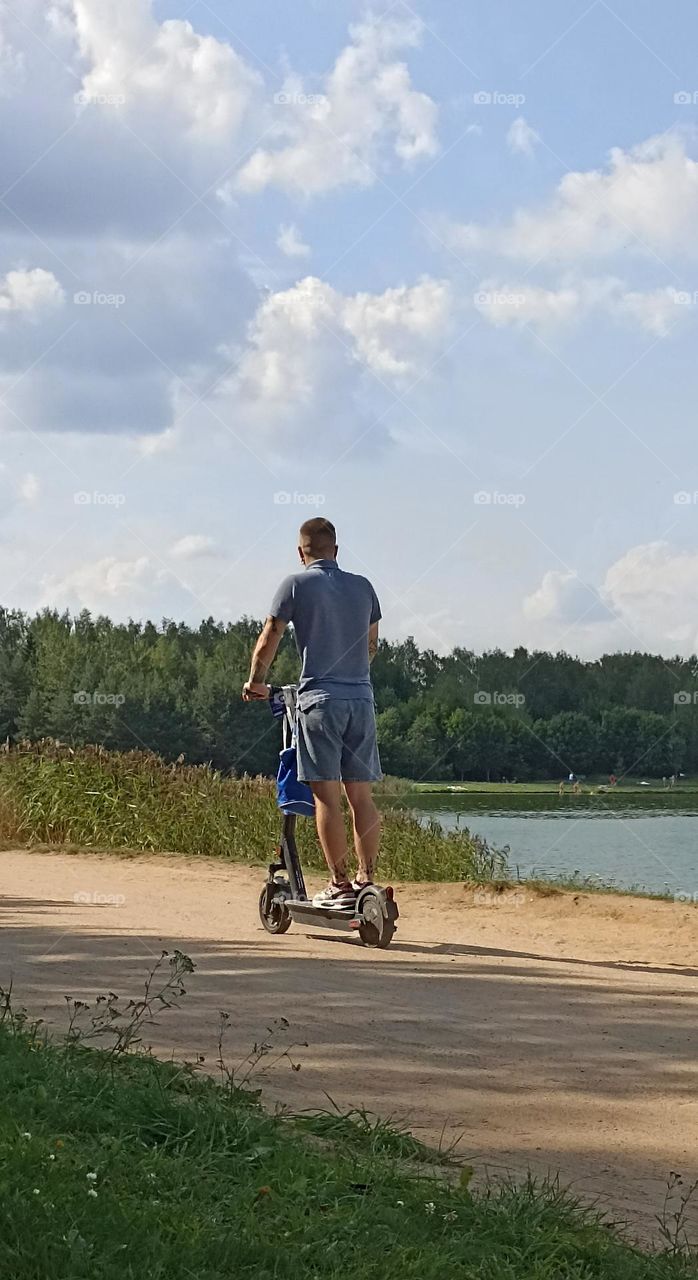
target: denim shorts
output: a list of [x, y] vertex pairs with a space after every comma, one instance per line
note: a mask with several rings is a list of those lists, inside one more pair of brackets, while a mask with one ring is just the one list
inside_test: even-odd
[[299, 709], [297, 715], [297, 755], [299, 780], [307, 782], [341, 780], [345, 782], [376, 782], [382, 778], [376, 735], [375, 709], [373, 699], [342, 699], [321, 695], [316, 700], [306, 693], [303, 710]]

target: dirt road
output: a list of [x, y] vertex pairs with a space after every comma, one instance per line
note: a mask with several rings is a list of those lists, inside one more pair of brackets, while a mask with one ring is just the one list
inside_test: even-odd
[[388, 952], [368, 951], [346, 935], [307, 934], [298, 925], [278, 940], [262, 931], [255, 908], [263, 873], [234, 865], [169, 858], [4, 852], [0, 854], [0, 986], [13, 979], [15, 1001], [64, 1028], [66, 995], [89, 999], [102, 992], [138, 995], [142, 978], [162, 948], [177, 947], [191, 955], [197, 966], [182, 1010], [166, 1013], [147, 1037], [156, 1049], [215, 1062], [219, 1009], [231, 1013], [230, 1058], [242, 1059], [273, 1018], [286, 1017], [291, 1027], [276, 1043], [309, 1042], [294, 1051], [299, 1073], [284, 1059], [258, 1080], [268, 1097], [297, 1107], [328, 1106], [325, 1091], [342, 1107], [361, 1106], [405, 1120], [426, 1141], [462, 1135], [458, 1151], [483, 1171], [558, 1171], [580, 1196], [595, 1199], [646, 1237], [661, 1206], [670, 1169], [698, 1179], [698, 912], [691, 906], [598, 895], [539, 897], [521, 892], [477, 902], [461, 885], [399, 886], [401, 917], [397, 938]]

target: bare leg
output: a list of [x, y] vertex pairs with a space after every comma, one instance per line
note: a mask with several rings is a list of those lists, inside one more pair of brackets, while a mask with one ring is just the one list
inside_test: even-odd
[[345, 787], [346, 795], [352, 812], [355, 850], [358, 864], [358, 881], [365, 882], [372, 880], [378, 856], [381, 826], [381, 817], [373, 799], [371, 782], [346, 782]]
[[315, 801], [316, 824], [320, 843], [335, 884], [344, 884], [347, 880], [347, 843], [341, 795], [341, 787], [338, 781], [309, 782]]

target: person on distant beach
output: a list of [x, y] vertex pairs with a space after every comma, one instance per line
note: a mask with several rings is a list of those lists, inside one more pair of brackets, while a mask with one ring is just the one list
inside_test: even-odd
[[612, 772], [609, 776], [609, 783], [613, 788], [617, 783], [617, 776]]
[[561, 780], [559, 784], [558, 792], [559, 796], [565, 795], [565, 781]]

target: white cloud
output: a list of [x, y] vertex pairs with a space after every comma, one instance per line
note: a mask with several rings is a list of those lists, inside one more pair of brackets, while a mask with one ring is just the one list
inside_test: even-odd
[[148, 556], [140, 556], [133, 559], [119, 559], [114, 556], [107, 556], [98, 560], [81, 565], [65, 574], [62, 578], [48, 577], [42, 581], [42, 590], [45, 603], [68, 602], [85, 608], [98, 609], [137, 589], [140, 594], [152, 580], [153, 572]]
[[276, 95], [277, 108], [273, 131], [280, 145], [256, 150], [234, 181], [243, 192], [257, 192], [272, 184], [307, 197], [345, 185], [369, 186], [375, 179], [375, 171], [391, 153], [406, 165], [437, 152], [436, 126], [437, 108], [431, 98], [413, 88], [406, 63], [394, 60], [399, 51], [419, 45], [423, 29], [420, 21], [380, 20], [363, 22], [350, 27], [351, 43], [341, 52], [318, 93], [306, 90], [298, 76], [288, 76], [281, 93]]
[[628, 622], [647, 645], [660, 648], [664, 652], [695, 653], [698, 649], [698, 551], [678, 551], [665, 541], [655, 541], [632, 548], [608, 568], [602, 588], [620, 617]]
[[311, 253], [310, 246], [304, 243], [296, 225], [281, 225], [276, 242], [278, 248], [288, 257], [305, 258], [309, 257]]
[[184, 536], [174, 543], [170, 550], [172, 556], [179, 559], [189, 559], [212, 555], [216, 549], [215, 541], [209, 536], [198, 534], [192, 534]]
[[515, 119], [507, 132], [506, 142], [512, 152], [531, 155], [540, 139], [538, 134], [527, 122], [524, 117], [520, 116]]
[[698, 243], [694, 231], [698, 218], [698, 163], [687, 155], [681, 138], [676, 133], [649, 139], [627, 152], [620, 148], [611, 150], [608, 169], [568, 173], [561, 181], [550, 203], [537, 210], [519, 210], [509, 223], [498, 226], [467, 224], [450, 227], [450, 243], [463, 250], [489, 249], [507, 257], [533, 262], [548, 257], [575, 259], [613, 254], [629, 247], [661, 255], [682, 254], [695, 256]]
[[619, 323], [629, 323], [659, 337], [666, 336], [674, 326], [688, 316], [689, 308], [681, 304], [683, 295], [672, 286], [646, 291], [629, 290], [623, 282], [613, 277], [592, 279], [574, 278], [555, 289], [534, 285], [527, 281], [519, 282], [484, 281], [474, 298], [477, 309], [495, 327], [530, 325], [537, 329], [554, 329], [583, 320], [594, 314], [604, 313]]
[[525, 617], [535, 621], [552, 621], [567, 624], [607, 621], [612, 615], [612, 611], [594, 588], [583, 582], [575, 571], [546, 571], [539, 588], [524, 600], [523, 609]]
[[680, 322], [686, 313], [686, 308], [681, 305], [681, 295], [674, 287], [670, 286], [649, 291], [626, 291], [617, 299], [616, 312], [620, 318], [628, 317], [649, 332], [661, 337], [666, 336], [676, 324]]
[[64, 302], [64, 291], [53, 273], [40, 268], [36, 268], [29, 270], [9, 270], [0, 284], [0, 312], [18, 312], [31, 314], [55, 308]]
[[0, 29], [0, 97], [12, 97], [24, 79], [25, 73], [25, 63], [24, 54], [20, 51], [15, 50], [8, 40], [4, 32]]
[[357, 356], [378, 375], [399, 379], [418, 372], [423, 367], [423, 354], [446, 334], [451, 316], [452, 300], [450, 289], [446, 282], [426, 278], [416, 285], [389, 289], [381, 294], [360, 293], [346, 300], [341, 310], [342, 323], [355, 342]]
[[266, 433], [296, 427], [307, 435], [310, 419], [322, 423], [322, 434], [330, 443], [343, 436], [345, 429], [354, 435], [362, 433], [356, 406], [358, 381], [365, 370], [396, 383], [428, 369], [427, 361], [448, 330], [453, 300], [447, 283], [426, 279], [413, 286], [390, 289], [381, 294], [360, 293], [347, 298], [317, 277], [307, 276], [289, 289], [271, 294], [262, 302], [250, 327], [249, 340], [235, 376], [221, 390], [236, 397], [237, 411]]
[[34, 473], [28, 472], [22, 479], [19, 485], [19, 494], [21, 499], [28, 504], [31, 505], [35, 503], [40, 491], [40, 486], [38, 478]]
[[139, 130], [146, 125], [149, 112], [166, 118], [169, 133], [183, 128], [205, 145], [236, 136], [255, 95], [261, 90], [261, 80], [229, 43], [196, 32], [188, 21], [173, 19], [158, 24], [152, 16], [150, 0], [131, 0], [126, 4], [114, 4], [112, 0], [71, 0], [79, 51], [90, 66], [81, 83], [87, 109], [111, 103], [137, 119]]
[[171, 450], [179, 440], [179, 433], [176, 427], [169, 427], [159, 433], [149, 433], [140, 437], [136, 444], [139, 453], [145, 457], [151, 457]]
[[550, 571], [545, 574], [539, 587], [523, 601], [523, 613], [528, 620], [538, 625], [537, 641], [548, 647], [562, 646], [571, 651], [596, 654], [617, 649], [640, 648], [669, 655], [692, 655], [698, 647], [698, 551], [678, 551], [665, 541], [656, 541], [631, 548], [611, 564], [598, 588], [586, 585], [574, 571]]

